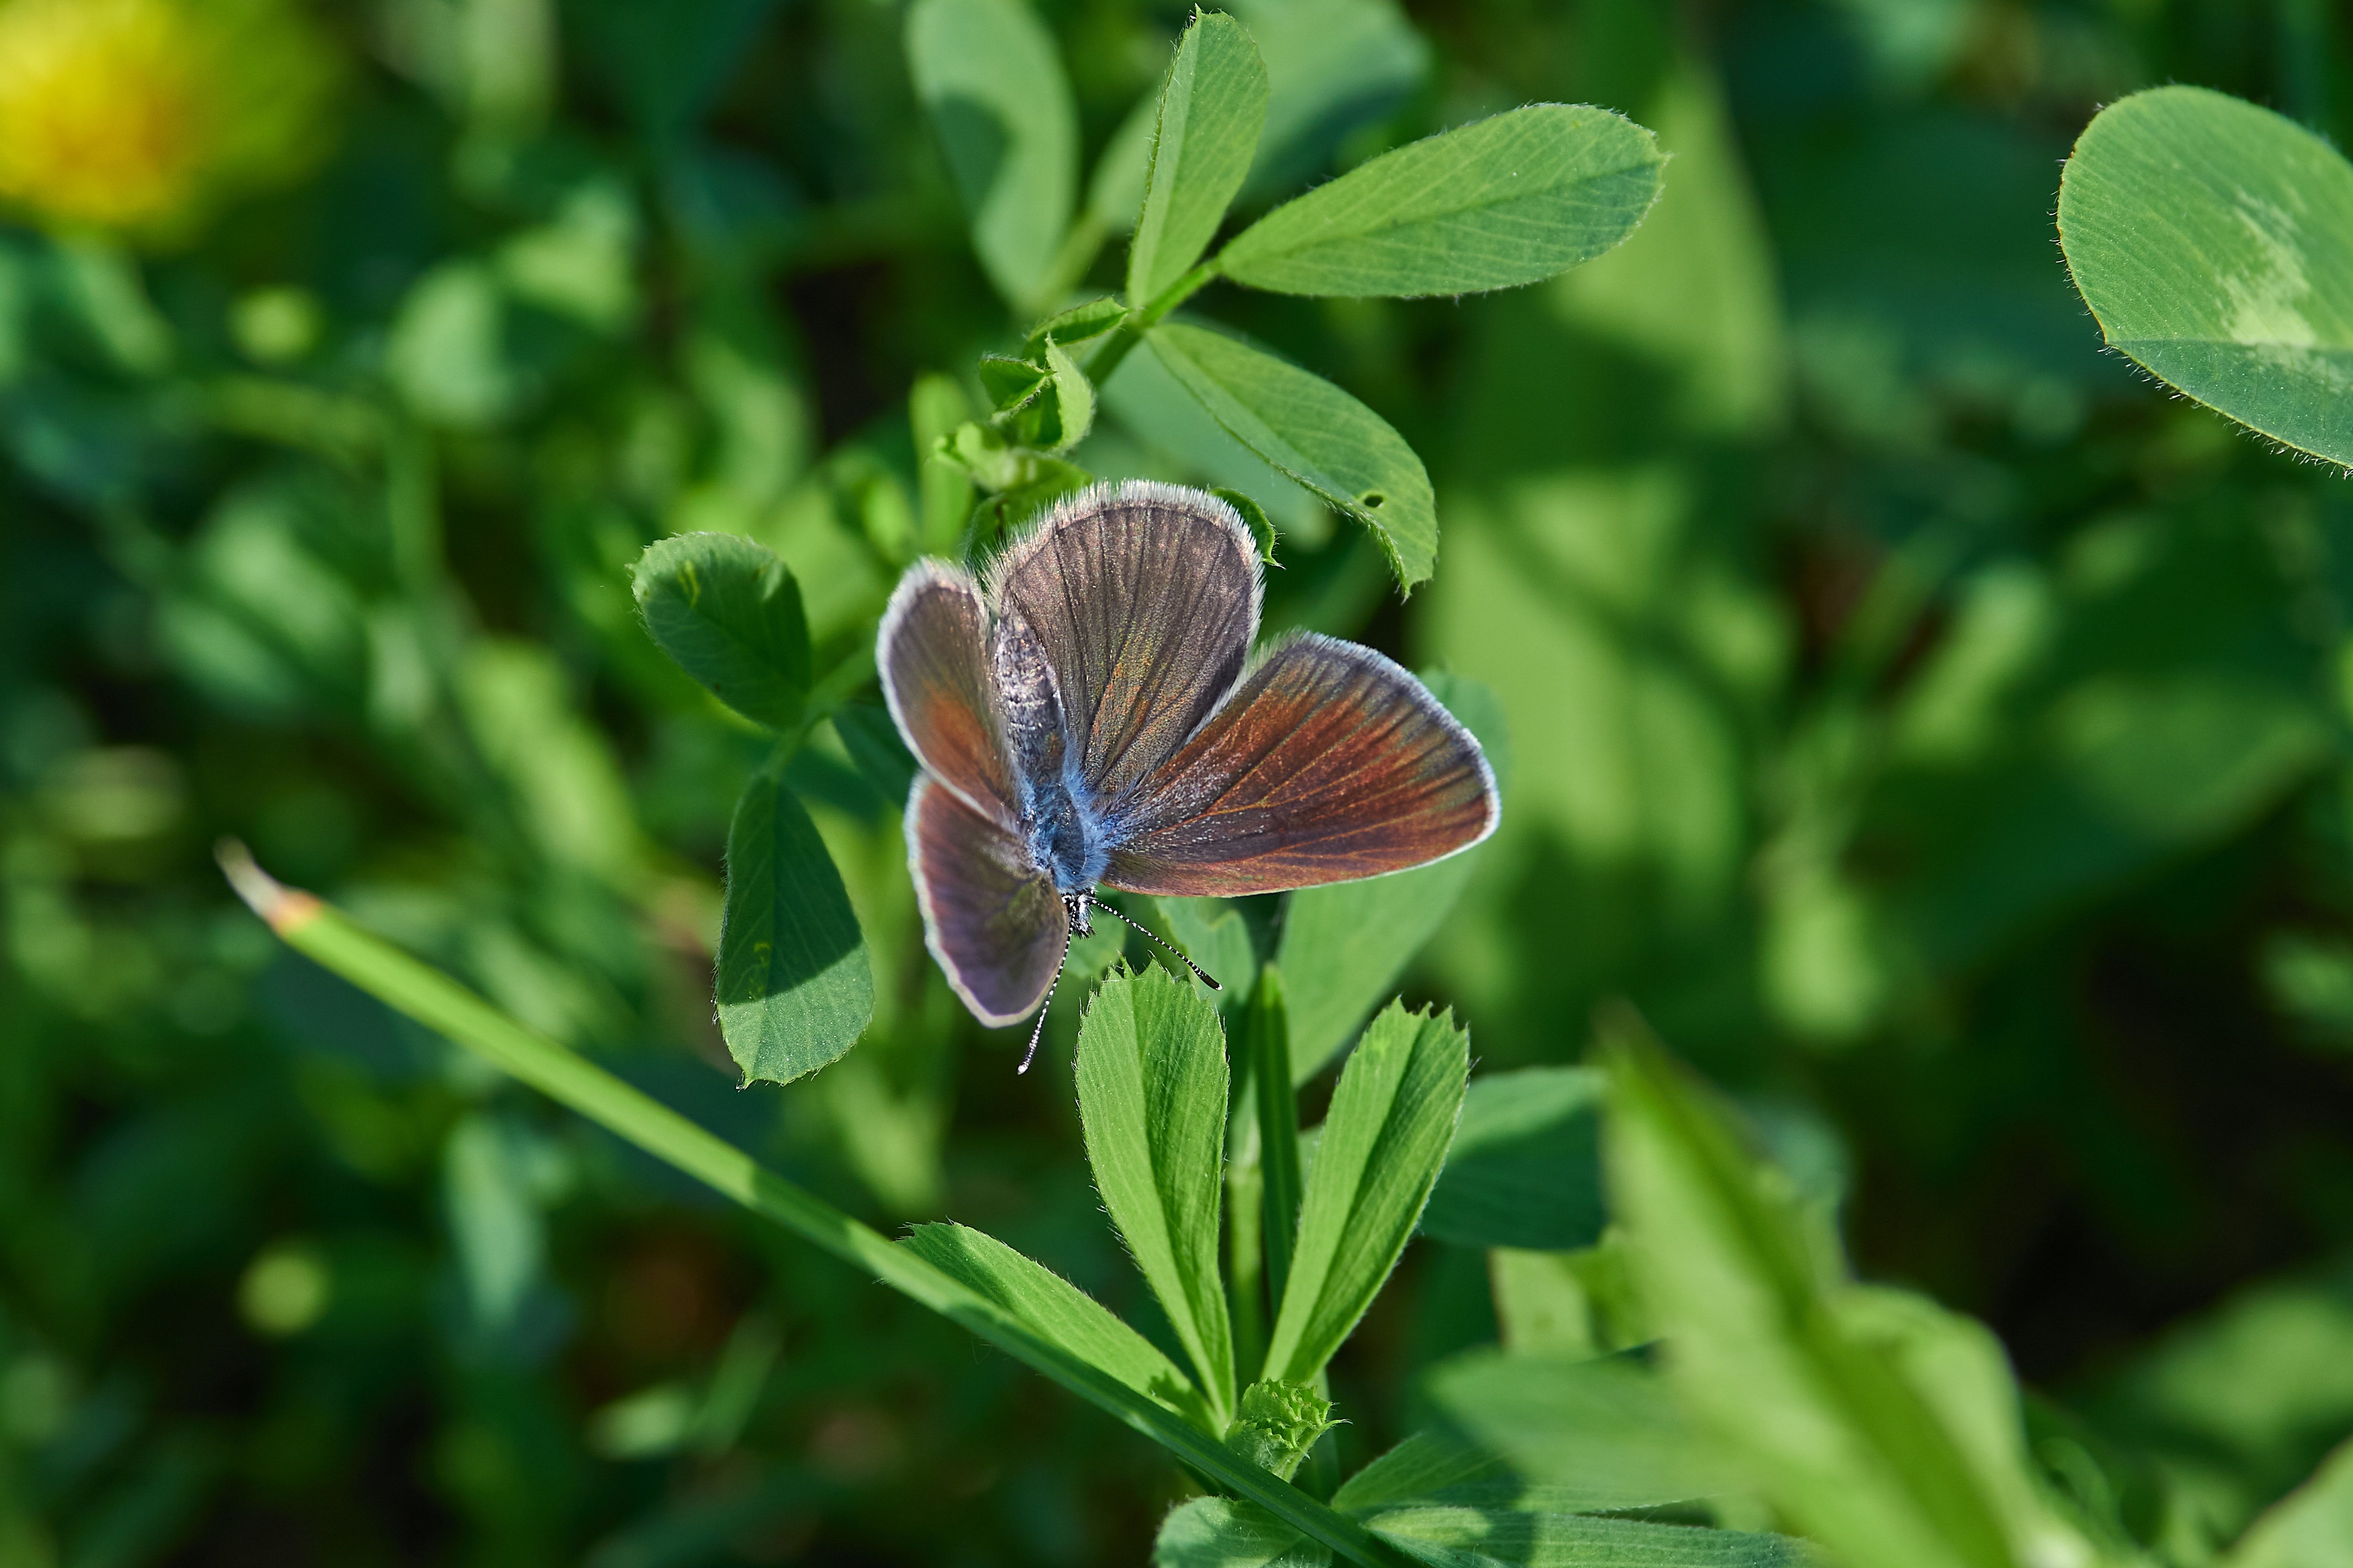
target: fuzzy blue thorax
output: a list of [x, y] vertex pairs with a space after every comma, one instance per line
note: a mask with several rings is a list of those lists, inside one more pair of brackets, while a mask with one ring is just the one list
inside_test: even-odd
[[994, 650], [997, 680], [1004, 706], [1006, 736], [1020, 795], [1021, 828], [1032, 866], [1067, 897], [1091, 889], [1099, 881], [1108, 863], [1108, 846], [1092, 795], [1081, 776], [1081, 752], [1069, 745], [1058, 683], [1034, 633], [1016, 616], [998, 624]]

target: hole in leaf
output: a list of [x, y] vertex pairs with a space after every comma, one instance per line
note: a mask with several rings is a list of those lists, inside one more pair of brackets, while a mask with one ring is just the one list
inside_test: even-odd
[[1379, 510], [1385, 503], [1386, 498], [1383, 492], [1375, 490], [1366, 492], [1359, 498], [1360, 503], [1368, 510]]

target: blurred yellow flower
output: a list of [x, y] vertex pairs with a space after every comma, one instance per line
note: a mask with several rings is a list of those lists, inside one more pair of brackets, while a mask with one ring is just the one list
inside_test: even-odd
[[58, 225], [156, 233], [182, 227], [218, 198], [300, 170], [322, 148], [319, 121], [335, 74], [324, 43], [283, 0], [0, 0], [0, 197]]

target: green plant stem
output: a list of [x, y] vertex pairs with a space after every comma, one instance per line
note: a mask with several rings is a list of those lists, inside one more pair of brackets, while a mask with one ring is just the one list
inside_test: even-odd
[[1246, 1051], [1236, 1064], [1237, 1088], [1228, 1141], [1229, 1155], [1226, 1174], [1227, 1276], [1237, 1373], [1246, 1380], [1263, 1363], [1269, 1322], [1264, 1286], [1264, 1248], [1262, 1243], [1262, 1176], [1252, 1061]]
[[831, 716], [840, 706], [874, 679], [876, 671], [874, 649], [871, 639], [860, 644], [811, 687], [807, 701], [810, 724]]
[[1039, 1335], [1012, 1315], [880, 1234], [766, 1169], [731, 1144], [550, 1039], [531, 1031], [442, 973], [371, 934], [311, 894], [283, 887], [260, 869], [240, 844], [224, 843], [218, 857], [232, 887], [288, 945], [417, 1022], [476, 1052], [512, 1076], [971, 1331], [1157, 1442], [1198, 1473], [1366, 1568], [1401, 1568], [1398, 1556], [1360, 1526], [1231, 1451], [1186, 1421]]
[[853, 696], [873, 679], [877, 670], [872, 645], [865, 644], [851, 652], [809, 689], [798, 722], [778, 735], [762, 768], [765, 773], [780, 780], [786, 766], [821, 724], [828, 721]]
[[1245, 1036], [1250, 1053], [1260, 1130], [1260, 1154], [1263, 1199], [1262, 1230], [1266, 1255], [1266, 1290], [1271, 1311], [1279, 1315], [1295, 1245], [1303, 1186], [1299, 1158], [1298, 1110], [1292, 1068], [1286, 1010], [1280, 972], [1271, 963], [1264, 965], [1245, 1016]]
[[1182, 276], [1142, 309], [1136, 323], [1139, 330], [1147, 329], [1167, 316], [1218, 275], [1218, 262], [1213, 258], [1198, 265]]
[[1217, 264], [1214, 258], [1192, 268], [1144, 307], [1132, 312], [1091, 355], [1083, 369], [1090, 382], [1101, 387], [1151, 327], [1166, 317], [1217, 276]]
[[1141, 339], [1142, 331], [1131, 317], [1110, 333], [1102, 345], [1093, 352], [1084, 368], [1089, 380], [1097, 386], [1103, 385]]

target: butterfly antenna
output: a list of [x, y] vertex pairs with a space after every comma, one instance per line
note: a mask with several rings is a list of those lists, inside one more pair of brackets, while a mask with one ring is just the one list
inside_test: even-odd
[[1090, 898], [1090, 906], [1111, 914], [1185, 963], [1188, 969], [1212, 991], [1222, 991], [1219, 983], [1177, 948], [1106, 902]]
[[1017, 1070], [1017, 1076], [1025, 1075], [1031, 1066], [1042, 1037], [1042, 1030], [1052, 999], [1068, 960], [1069, 949], [1066, 942], [1063, 956], [1058, 966], [1046, 995], [1039, 1009], [1035, 1025], [1024, 1056]]

